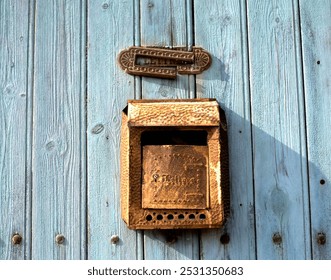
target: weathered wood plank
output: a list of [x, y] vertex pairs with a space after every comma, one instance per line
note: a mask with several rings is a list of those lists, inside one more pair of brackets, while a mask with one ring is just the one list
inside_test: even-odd
[[[150, 0], [142, 0], [140, 5], [141, 9], [141, 46], [147, 46], [170, 47], [187, 47], [187, 25], [186, 1], [184, 0], [177, 1], [171, 0], [160, 1]], [[142, 84], [142, 97], [146, 99], [153, 99], [188, 98], [188, 78], [185, 74], [184, 76], [178, 76], [175, 81], [155, 78], [144, 78]]]
[[[165, 1], [161, 1], [141, 0], [141, 44], [149, 46], [173, 47], [184, 46], [189, 47], [188, 43], [193, 44], [187, 41], [187, 33], [188, 29], [187, 24], [192, 22], [192, 19], [188, 19], [187, 1], [184, 0], [178, 1], [169, 0]], [[198, 233], [195, 231], [145, 231], [145, 243], [144, 245], [145, 259], [199, 259], [199, 246]], [[178, 76], [176, 80], [172, 81], [150, 78], [142, 78], [142, 98], [149, 99], [176, 98], [190, 98], [189, 80], [188, 76]]]
[[[117, 66], [116, 58], [121, 49], [134, 45], [134, 24], [135, 20], [134, 9], [134, 1], [110, 1], [110, 2], [90, 0], [88, 4], [88, 97], [87, 101], [88, 121], [87, 137], [88, 141], [88, 251], [88, 259], [137, 259], [138, 255], [137, 245], [142, 246], [137, 240], [136, 232], [128, 229], [121, 218], [120, 207], [120, 134], [121, 112], [125, 107], [128, 99], [133, 99], [134, 93], [134, 78], [126, 74]], [[118, 235], [120, 241], [116, 244], [110, 244], [111, 235]]]
[[[84, 122], [84, 112], [80, 112], [85, 98], [85, 92], [82, 86], [84, 79], [85, 44], [84, 40], [85, 12], [85, 1], [66, 1], [37, 1], [36, 8], [34, 81], [33, 142], [33, 192], [32, 215], [32, 259], [77, 259], [84, 258], [85, 230], [86, 225], [83, 205], [85, 200], [85, 193], [84, 176], [85, 168], [83, 148], [85, 144], [83, 136], [85, 131]], [[64, 244], [56, 244], [55, 237], [59, 234], [64, 235], [65, 239]]]
[[[31, 99], [28, 80], [30, 68], [28, 64], [29, 44], [31, 40], [29, 33], [33, 23], [29, 19], [30, 2], [26, 1], [19, 3], [16, 1], [5, 0], [0, 2], [0, 106], [0, 208], [0, 259], [25, 259], [30, 257], [30, 227], [29, 218], [25, 215], [29, 212], [30, 190], [29, 170], [31, 157], [29, 157], [30, 132], [27, 127], [30, 120], [30, 111], [27, 105]], [[23, 238], [20, 245], [13, 245], [11, 239], [14, 233], [19, 233]]]
[[[140, 6], [140, 0], [134, 0], [134, 45], [137, 46], [141, 46], [140, 21], [141, 23]], [[144, 231], [142, 230], [137, 230], [137, 260], [143, 260], [144, 258]], [[134, 94], [134, 98], [137, 99], [141, 99], [142, 97], [142, 77], [138, 76], [135, 76], [134, 81], [134, 87], [135, 89]]]
[[297, 0], [292, 1], [248, 1], [248, 26], [252, 120], [254, 167], [257, 255], [258, 259], [309, 259], [311, 252], [310, 248], [308, 186], [307, 185], [305, 123], [301, 70], [301, 60], [298, 54], [299, 42]]
[[330, 189], [331, 181], [331, 163], [330, 122], [331, 116], [330, 112], [331, 104], [330, 88], [331, 84], [330, 76], [331, 54], [331, 2], [326, 0], [316, 1], [312, 1], [300, 0], [300, 7], [303, 59], [304, 79], [307, 123], [308, 155], [311, 211], [312, 233], [311, 231], [313, 253], [312, 255], [313, 259], [331, 259], [331, 244], [330, 240], [331, 232], [331, 193]]
[[246, 25], [246, 10], [243, 1], [208, 1], [208, 5], [202, 0], [195, 0], [194, 4], [195, 20], [195, 44], [203, 47], [212, 54], [212, 64], [210, 69], [197, 76], [197, 97], [216, 97], [226, 113], [228, 128], [230, 176], [230, 191], [231, 207], [230, 216], [225, 226], [219, 230], [204, 230], [201, 235], [201, 259], [255, 259], [255, 245], [254, 212], [251, 141], [250, 106], [248, 83], [248, 62], [246, 38], [247, 34]]

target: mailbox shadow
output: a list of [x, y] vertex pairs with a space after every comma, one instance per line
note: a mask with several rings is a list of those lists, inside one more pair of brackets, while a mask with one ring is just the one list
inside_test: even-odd
[[[144, 77], [142, 85], [143, 90], [141, 91], [150, 99], [160, 99], [183, 98], [188, 98], [187, 92], [194, 91], [194, 89], [190, 89], [189, 79], [188, 75], [177, 75], [177, 78], [174, 80], [154, 78], [152, 77]], [[232, 60], [232, 56], [230, 56], [230, 62], [225, 63], [224, 61], [217, 57], [211, 54], [213, 63], [211, 67], [205, 71], [209, 75], [202, 75], [204, 80], [219, 80], [225, 83], [225, 87], [227, 85], [230, 79], [229, 68], [229, 64]], [[202, 87], [197, 82], [197, 88]], [[235, 54], [232, 55], [235, 57]], [[145, 98], [145, 96], [142, 97]]]
[[298, 127], [293, 126], [292, 130], [281, 134], [280, 124], [278, 128], [269, 126], [262, 129], [220, 104], [226, 113], [228, 132], [230, 172], [230, 214], [224, 226], [219, 229], [193, 230], [161, 230], [145, 231], [145, 259], [273, 259], [277, 258], [288, 259], [298, 259], [311, 258], [311, 241], [317, 233], [310, 234], [310, 206], [308, 175], [308, 163], [310, 174], [314, 174], [314, 178], [319, 178], [311, 188], [320, 187], [321, 182], [326, 181], [325, 176], [314, 163], [308, 161], [306, 155], [306, 143], [301, 143], [305, 137], [300, 136], [303, 130]]

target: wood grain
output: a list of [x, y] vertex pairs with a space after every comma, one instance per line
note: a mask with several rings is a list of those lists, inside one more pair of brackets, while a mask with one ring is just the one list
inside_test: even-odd
[[[36, 25], [34, 63], [33, 137], [33, 176], [32, 229], [33, 236], [32, 249], [32, 259], [80, 259], [85, 257], [85, 212], [82, 207], [85, 202], [85, 185], [83, 180], [85, 171], [84, 150], [84, 136], [85, 128], [83, 122], [84, 114], [81, 110], [85, 97], [85, 92], [82, 86], [84, 79], [85, 41], [84, 43], [85, 2], [59, 1], [41, 1], [36, 3]], [[56, 244], [55, 239], [58, 234], [64, 235], [65, 239], [64, 244]]]
[[[120, 137], [121, 112], [125, 107], [128, 99], [132, 99], [134, 95], [134, 78], [124, 73], [116, 63], [117, 56], [121, 50], [134, 44], [134, 1], [114, 1], [108, 2], [90, 0], [88, 4], [88, 96], [87, 103], [88, 125], [87, 133], [88, 145], [88, 259], [134, 259], [138, 257], [136, 232], [128, 229], [121, 218], [120, 205]], [[118, 235], [120, 241], [116, 244], [110, 244], [111, 235]]]
[[[331, 101], [330, 95], [331, 35], [331, 3], [327, 0], [258, 1], [204, 0], [141, 0], [25, 1], [3, 0], [0, 6], [0, 259], [277, 259], [331, 259], [331, 219], [330, 164], [331, 150], [329, 125]], [[120, 217], [120, 115], [128, 99], [215, 98], [216, 97], [227, 116], [230, 160], [231, 204], [230, 215], [225, 226], [217, 230], [183, 230], [139, 231], [129, 230]], [[150, 78], [136, 78], [126, 74], [117, 66], [116, 59], [119, 51], [133, 45], [166, 47], [183, 46], [191, 50], [193, 45], [202, 47], [212, 54], [212, 66], [199, 76], [179, 76], [173, 81]], [[11, 238], [16, 232], [23, 236], [21, 245], [13, 245]], [[64, 234], [64, 244], [56, 244], [56, 234]], [[110, 241], [112, 235], [119, 235], [119, 242], [113, 245]]]
[[[26, 1], [19, 4], [9, 0], [0, 2], [0, 58], [1, 58], [0, 69], [0, 180], [0, 259], [24, 259], [30, 257], [30, 219], [25, 214], [29, 212], [30, 188], [30, 170], [28, 169], [30, 165], [29, 149], [30, 139], [28, 127], [28, 122], [30, 122], [30, 112], [27, 105], [31, 98], [29, 88], [28, 79], [30, 72], [28, 61], [30, 36], [29, 35], [29, 29], [31, 29], [32, 23], [29, 19], [30, 2]], [[20, 234], [23, 238], [21, 244], [17, 245], [13, 245], [11, 239], [14, 233]]]
[[230, 182], [230, 194], [231, 206], [229, 219], [224, 227], [218, 230], [204, 230], [201, 235], [201, 259], [255, 259], [255, 245], [254, 212], [251, 141], [250, 106], [248, 83], [248, 62], [246, 40], [247, 31], [245, 17], [245, 7], [241, 1], [218, 1], [208, 1], [208, 5], [203, 1], [194, 1], [195, 23], [195, 44], [204, 48], [211, 53], [213, 61], [210, 69], [197, 76], [197, 97], [215, 97], [225, 111], [227, 119], [228, 127]]
[[[187, 22], [192, 22], [187, 17], [187, 1], [183, 0], [179, 1], [168, 0], [164, 1], [142, 0], [140, 5], [141, 11], [141, 44], [149, 46], [167, 46], [169, 47], [188, 46], [187, 33]], [[194, 231], [166, 232], [168, 231], [145, 231], [145, 243], [144, 245], [145, 259], [198, 259], [199, 255], [199, 248], [198, 233]], [[190, 98], [189, 81], [189, 76], [178, 76], [175, 81], [163, 80], [151, 78], [142, 78], [142, 98], [146, 99], [183, 98]]]
[[251, 98], [254, 168], [257, 259], [310, 259], [309, 207], [307, 177], [307, 167], [304, 109], [301, 70], [301, 61], [298, 54], [300, 46], [298, 27], [297, 1], [248, 1], [248, 27]]
[[[141, 22], [141, 46], [172, 47], [187, 47], [187, 24], [186, 1], [184, 0], [177, 1], [171, 0], [160, 1], [150, 0], [141, 0], [140, 4]], [[168, 80], [163, 80], [155, 78], [143, 78], [142, 87], [142, 98], [147, 99], [159, 99], [182, 98], [188, 98], [188, 84], [189, 80], [187, 75], [179, 76], [174, 81]]]
[[330, 110], [331, 106], [330, 85], [331, 45], [331, 2], [326, 0], [314, 2], [302, 0], [300, 3], [300, 12], [302, 41], [303, 61], [307, 124], [308, 155], [311, 213], [311, 234], [313, 253], [312, 255], [313, 259], [331, 259], [331, 245], [330, 241], [331, 231], [331, 218], [329, 214], [331, 209], [331, 193], [330, 189], [331, 181], [331, 166], [330, 162], [331, 154], [330, 131]]

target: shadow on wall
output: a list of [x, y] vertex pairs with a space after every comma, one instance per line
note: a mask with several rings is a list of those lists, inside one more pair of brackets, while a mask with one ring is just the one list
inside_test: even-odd
[[[177, 78], [174, 80], [155, 78], [149, 77], [143, 80], [143, 92], [145, 93], [143, 97], [148, 96], [148, 99], [160, 99], [183, 98], [188, 98], [187, 94], [187, 90], [189, 87], [188, 75], [177, 75]], [[225, 83], [229, 82], [230, 78], [229, 71], [229, 64], [226, 64], [216, 56], [211, 55], [213, 63], [213, 71], [209, 71], [209, 75], [204, 76], [204, 80], [219, 80]], [[197, 84], [198, 89], [201, 85]]]
[[[160, 258], [168, 259], [168, 256], [186, 259], [196, 258], [205, 259], [238, 259], [245, 258], [272, 259], [276, 258], [289, 259], [302, 259], [311, 258], [311, 253], [309, 215], [309, 196], [307, 168], [307, 159], [301, 155], [300, 150], [294, 150], [256, 126], [252, 126], [254, 152], [254, 191], [252, 182], [244, 183], [243, 177], [251, 177], [251, 174], [247, 174], [247, 167], [253, 166], [250, 160], [243, 157], [245, 149], [252, 149], [246, 144], [251, 142], [249, 132], [251, 124], [232, 111], [226, 109], [228, 127], [230, 174], [230, 193], [231, 197], [230, 216], [224, 226], [220, 229], [194, 230], [165, 230], [145, 231], [145, 255], [149, 253], [153, 259], [160, 253]], [[292, 145], [300, 149], [300, 139], [292, 139]], [[314, 164], [310, 163], [310, 172], [321, 173]], [[146, 251], [146, 241], [151, 243], [147, 249], [154, 247], [155, 254]], [[252, 202], [250, 198], [255, 191], [255, 197]], [[286, 135], [288, 142], [290, 137]], [[324, 178], [322, 173], [320, 179]]]

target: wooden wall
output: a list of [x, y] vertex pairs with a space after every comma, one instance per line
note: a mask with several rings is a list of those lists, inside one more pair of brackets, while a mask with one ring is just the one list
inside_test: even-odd
[[[92, 0], [72, 1], [2, 0], [0, 4], [0, 259], [331, 259], [331, 143], [330, 139], [331, 101], [331, 2], [327, 0], [212, 0], [208, 1], [198, 0]], [[231, 195], [231, 213], [226, 225], [219, 230], [145, 231], [128, 230], [120, 216], [119, 177], [120, 114], [128, 99], [200, 98], [216, 97], [227, 115], [229, 140]], [[117, 66], [116, 59], [119, 51], [133, 45], [203, 47], [211, 53], [213, 61], [210, 69], [198, 76], [180, 76], [174, 81], [128, 76]], [[12, 244], [13, 234], [19, 234], [23, 237], [21, 244]], [[112, 235], [119, 235], [119, 242], [113, 245], [110, 241]], [[64, 242], [55, 242], [58, 235], [64, 235]]]

